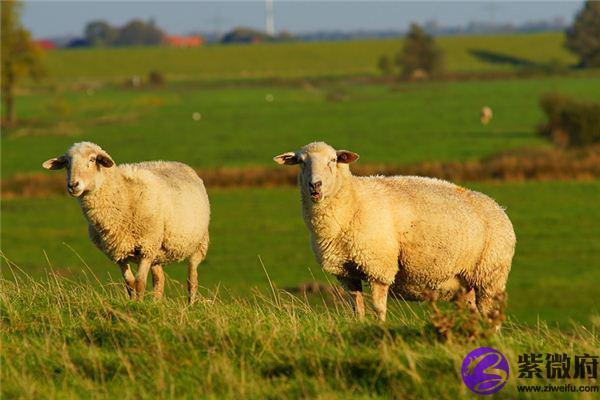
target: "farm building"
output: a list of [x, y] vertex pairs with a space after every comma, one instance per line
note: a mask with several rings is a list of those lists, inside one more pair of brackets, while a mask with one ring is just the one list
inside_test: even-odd
[[168, 35], [163, 36], [163, 43], [168, 46], [173, 47], [198, 47], [202, 45], [203, 41], [202, 37], [198, 36], [186, 36]]
[[51, 40], [46, 39], [42, 39], [40, 40], [35, 40], [34, 43], [40, 48], [47, 51], [52, 50], [53, 50], [57, 47], [56, 46]]

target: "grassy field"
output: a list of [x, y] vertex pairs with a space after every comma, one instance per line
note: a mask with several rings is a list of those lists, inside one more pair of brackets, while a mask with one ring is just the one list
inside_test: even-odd
[[[395, 55], [402, 46], [402, 39], [355, 41], [248, 45], [208, 46], [196, 49], [152, 48], [131, 48], [60, 50], [48, 53], [47, 60], [49, 74], [55, 81], [72, 83], [78, 81], [119, 82], [134, 75], [146, 76], [150, 70], [162, 71], [172, 80], [208, 81], [276, 78], [280, 79], [295, 78], [333, 77], [359, 75], [378, 75], [377, 62], [382, 54]], [[474, 72], [515, 71], [519, 66], [545, 64], [555, 62], [567, 66], [576, 63], [576, 58], [563, 47], [564, 35], [560, 33], [542, 33], [544, 34], [440, 37], [438, 41], [445, 54], [447, 70], [451, 72]], [[478, 56], [478, 52], [488, 52], [488, 57]]]
[[[532, 183], [480, 184], [469, 186], [489, 194], [506, 207], [515, 227], [518, 243], [508, 287], [509, 295], [508, 314], [516, 321], [533, 324], [540, 318], [551, 324], [567, 325], [571, 319], [588, 325], [590, 314], [600, 313], [596, 285], [600, 277], [600, 229], [597, 223], [600, 217], [597, 205], [600, 194], [600, 182], [578, 183]], [[267, 289], [268, 284], [259, 255], [276, 287], [293, 289], [303, 282], [328, 279], [313, 258], [308, 241], [308, 234], [300, 216], [299, 198], [296, 189], [280, 189], [210, 190], [213, 215], [211, 229], [212, 242], [208, 258], [200, 267], [200, 282], [209, 292], [219, 287], [223, 294], [248, 295], [253, 288]], [[39, 277], [51, 269], [70, 279], [78, 280], [94, 272], [102, 282], [120, 279], [120, 272], [87, 240], [86, 225], [76, 202], [66, 198], [6, 200], [2, 202], [2, 250], [6, 257], [34, 276]], [[185, 284], [185, 269], [182, 264], [166, 267], [167, 274], [176, 280], [170, 283], [170, 293]], [[12, 276], [4, 264], [1, 272], [7, 279]]]
[[[65, 151], [74, 141], [90, 140], [99, 144], [109, 151], [118, 163], [154, 159], [169, 159], [182, 161], [196, 167], [273, 165], [271, 157], [315, 140], [324, 139], [339, 148], [349, 148], [361, 154], [361, 162], [400, 164], [422, 161], [478, 159], [507, 148], [544, 145], [544, 141], [535, 135], [535, 127], [545, 119], [538, 105], [539, 95], [549, 91], [558, 91], [600, 101], [600, 78], [578, 78], [556, 77], [519, 80], [478, 81], [463, 82], [384, 85], [360, 85], [289, 88], [282, 87], [201, 89], [180, 87], [157, 90], [139, 90], [101, 89], [90, 96], [85, 92], [39, 93], [22, 96], [17, 99], [19, 114], [25, 121], [21, 126], [5, 131], [2, 146], [2, 178], [19, 173], [41, 172], [40, 162]], [[485, 128], [479, 122], [479, 111], [484, 104], [494, 109], [494, 121]], [[201, 121], [192, 120], [193, 112], [201, 113]], [[267, 95], [273, 95], [273, 102], [265, 101]]]
[[[131, 303], [125, 297], [119, 271], [88, 241], [86, 223], [75, 200], [65, 197], [2, 199], [0, 239], [0, 398], [367, 398], [438, 399], [475, 398], [460, 381], [461, 360], [471, 350], [485, 344], [499, 349], [508, 357], [512, 376], [496, 398], [541, 398], [538, 394], [518, 393], [516, 385], [548, 383], [516, 378], [517, 358], [523, 353], [599, 354], [600, 304], [597, 293], [600, 276], [600, 181], [466, 184], [497, 199], [506, 208], [517, 233], [517, 249], [508, 285], [508, 320], [500, 334], [468, 343], [438, 341], [428, 317], [429, 305], [392, 300], [387, 324], [354, 320], [347, 305], [314, 295], [306, 302], [289, 294], [308, 281], [333, 281], [314, 260], [301, 216], [297, 189], [287, 187], [263, 189], [208, 189], [212, 204], [211, 243], [207, 260], [198, 268], [203, 301], [190, 307], [184, 304], [186, 268], [181, 264], [167, 266], [166, 300]], [[575, 75], [482, 81], [362, 84], [359, 79], [333, 80], [310, 78], [376, 76], [379, 55], [392, 55], [402, 47], [401, 39], [241, 46], [208, 46], [198, 49], [145, 48], [61, 50], [46, 54], [50, 80], [44, 87], [22, 87], [16, 101], [19, 125], [2, 131], [2, 180], [21, 174], [51, 174], [41, 169], [41, 162], [64, 152], [73, 142], [89, 140], [104, 146], [118, 163], [157, 159], [179, 160], [198, 168], [273, 166], [272, 156], [320, 139], [361, 154], [360, 163], [398, 165], [426, 161], [477, 160], [511, 148], [549, 146], [534, 131], [544, 117], [537, 103], [541, 93], [554, 91], [600, 101], [600, 77]], [[564, 49], [562, 33], [439, 38], [450, 73], [508, 72], [553, 63], [572, 66], [576, 59]], [[168, 84], [161, 88], [124, 89], [119, 84], [132, 75], [146, 76], [151, 69], [166, 73]], [[479, 111], [484, 104], [492, 107], [495, 116], [489, 127], [479, 124]], [[593, 398], [590, 394], [561, 393], [551, 398]], [[282, 80], [255, 85], [251, 80]], [[598, 384], [560, 380], [551, 383]]]
[[[227, 302], [215, 297], [189, 307], [181, 301], [169, 299], [159, 302], [130, 303], [114, 286], [96, 287], [91, 284], [76, 284], [49, 275], [47, 280], [35, 283], [22, 276], [16, 283], [0, 280], [0, 302], [2, 321], [0, 327], [1, 351], [2, 397], [30, 399], [51, 398], [229, 398], [233, 399], [296, 398], [345, 399], [351, 398], [442, 399], [471, 399], [475, 396], [461, 383], [461, 362], [470, 351], [481, 346], [491, 346], [502, 352], [509, 361], [510, 372], [507, 384], [494, 398], [540, 398], [539, 393], [521, 393], [516, 386], [553, 384], [597, 385], [595, 380], [554, 380], [517, 378], [517, 359], [524, 353], [598, 354], [600, 321], [597, 316], [589, 329], [573, 324], [570, 334], [549, 328], [542, 323], [530, 328], [508, 322], [494, 337], [465, 343], [460, 341], [439, 342], [428, 320], [397, 315], [384, 325], [370, 319], [360, 323], [354, 320], [347, 305], [314, 308], [283, 293]], [[598, 393], [553, 393], [552, 398], [592, 399]]]

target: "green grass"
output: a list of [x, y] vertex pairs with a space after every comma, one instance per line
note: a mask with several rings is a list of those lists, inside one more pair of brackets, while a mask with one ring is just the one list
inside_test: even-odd
[[[2, 146], [2, 178], [19, 173], [41, 172], [40, 162], [65, 151], [74, 141], [91, 140], [109, 151], [118, 163], [155, 159], [178, 160], [197, 167], [273, 165], [272, 156], [297, 148], [311, 141], [323, 139], [338, 147], [354, 150], [362, 156], [360, 162], [402, 164], [422, 161], [478, 159], [505, 149], [516, 147], [544, 145], [544, 141], [534, 133], [536, 126], [545, 119], [538, 105], [539, 94], [555, 90], [585, 98], [600, 100], [600, 78], [562, 78], [411, 84], [400, 84], [392, 89], [385, 85], [301, 88], [265, 87], [261, 88], [199, 89], [181, 87], [142, 91], [103, 89], [90, 96], [83, 92], [67, 92], [60, 94], [34, 94], [18, 97], [17, 104], [20, 117], [30, 122], [20, 127], [5, 131]], [[479, 122], [479, 111], [484, 104], [494, 109], [494, 121], [485, 128]], [[342, 90], [345, 96], [343, 101], [328, 101], [329, 94]], [[194, 112], [202, 113], [201, 122], [191, 119]], [[274, 95], [274, 102], [264, 101], [267, 94]]]
[[[470, 351], [483, 345], [497, 348], [507, 357], [511, 370], [507, 384], [495, 398], [539, 398], [539, 394], [519, 393], [516, 385], [575, 384], [595, 385], [597, 381], [528, 379], [517, 377], [519, 355], [526, 353], [566, 353], [570, 355], [596, 354], [600, 345], [598, 338], [599, 318], [590, 329], [575, 325], [568, 334], [541, 324], [530, 328], [507, 322], [501, 332], [489, 339], [479, 339], [463, 345], [459, 340], [440, 344], [426, 320], [396, 315], [388, 323], [380, 324], [371, 319], [361, 322], [354, 320], [347, 305], [312, 307], [283, 293], [224, 302], [215, 296], [189, 307], [179, 300], [168, 299], [158, 302], [133, 303], [126, 300], [124, 293], [113, 286], [96, 287], [90, 283], [74, 284], [65, 279], [52, 276], [38, 283], [21, 276], [17, 283], [0, 280], [0, 305], [2, 320], [0, 327], [1, 351], [2, 398], [115, 398], [128, 399], [151, 398], [325, 398], [471, 399], [475, 396], [461, 383], [461, 362]], [[555, 393], [552, 398], [582, 398], [580, 393]]]
[[[49, 76], [58, 82], [91, 81], [110, 81], [117, 82], [134, 75], [146, 76], [150, 70], [159, 70], [166, 74], [170, 80], [199, 81], [240, 80], [274, 78], [308, 78], [379, 74], [377, 67], [379, 57], [383, 54], [394, 55], [402, 48], [402, 39], [332, 42], [269, 44], [252, 45], [208, 46], [196, 49], [160, 48], [162, 47], [62, 50], [47, 53], [47, 61]], [[560, 33], [541, 33], [543, 34], [440, 37], [438, 41], [445, 54], [447, 70], [451, 72], [473, 72], [514, 71], [518, 68], [514, 64], [487, 62], [473, 55], [471, 51], [482, 50], [539, 64], [545, 64], [555, 61], [563, 65], [573, 65], [577, 59], [564, 48], [564, 35]]]
[[[118, 270], [88, 241], [85, 221], [75, 200], [65, 197], [1, 200], [0, 244], [2, 255], [0, 277], [0, 397], [5, 398], [421, 398], [450, 399], [474, 397], [460, 382], [460, 362], [469, 351], [483, 344], [498, 348], [508, 357], [512, 376], [498, 398], [540, 398], [516, 392], [516, 384], [548, 383], [515, 378], [518, 354], [534, 352], [598, 353], [600, 254], [600, 181], [588, 182], [538, 182], [467, 185], [497, 199], [506, 209], [517, 231], [517, 249], [508, 285], [510, 322], [495, 337], [466, 344], [437, 342], [426, 317], [430, 309], [424, 304], [392, 302], [387, 324], [354, 321], [346, 305], [324, 305], [315, 297], [309, 305], [282, 292], [272, 293], [263, 265], [276, 288], [292, 288], [305, 281], [330, 281], [313, 259], [295, 188], [209, 190], [212, 205], [211, 242], [208, 259], [199, 268], [201, 291], [206, 301], [189, 307], [184, 304], [185, 266], [178, 264], [167, 266], [167, 298], [161, 302], [134, 303], [126, 301]], [[203, 83], [226, 80], [295, 79], [379, 74], [375, 65], [380, 54], [392, 54], [401, 47], [401, 40], [239, 46], [215, 46], [198, 49], [137, 48], [57, 51], [48, 53], [47, 61], [57, 92], [31, 91], [16, 98], [20, 126], [2, 131], [2, 180], [23, 173], [41, 172], [41, 162], [62, 152], [75, 141], [92, 140], [107, 149], [119, 163], [168, 158], [202, 168], [229, 166], [272, 165], [271, 156], [319, 139], [361, 153], [361, 162], [399, 164], [425, 161], [478, 159], [508, 148], [547, 145], [533, 133], [544, 117], [538, 107], [539, 94], [552, 90], [600, 101], [599, 77], [569, 77], [386, 85], [362, 85], [330, 82], [319, 86], [203, 87]], [[516, 71], [517, 65], [482, 61], [470, 51], [485, 50], [536, 64], [576, 62], [562, 45], [562, 34], [524, 35], [440, 38], [450, 72]], [[63, 89], [76, 81], [118, 82], [134, 74], [145, 76], [150, 69], [162, 70], [173, 84], [159, 90], [122, 90], [111, 84], [89, 93]], [[492, 106], [494, 119], [489, 127], [480, 126], [477, 116], [482, 105]], [[201, 112], [202, 121], [192, 121], [193, 112]], [[582, 398], [563, 393], [552, 398]], [[274, 102], [264, 101], [267, 94], [274, 95]]]
[[[497, 199], [500, 204], [506, 207], [517, 233], [517, 249], [508, 285], [509, 301], [508, 314], [518, 322], [533, 324], [540, 318], [551, 324], [567, 325], [571, 319], [588, 325], [590, 313], [600, 313], [597, 295], [597, 283], [600, 279], [600, 212], [597, 206], [600, 190], [600, 181], [585, 183], [543, 182], [468, 185]], [[302, 282], [328, 279], [314, 260], [309, 244], [307, 231], [300, 216], [299, 196], [296, 189], [262, 189], [212, 190], [208, 189], [212, 205], [211, 242], [208, 259], [199, 267], [200, 284], [209, 290], [219, 288], [223, 294], [246, 295], [255, 287], [266, 290], [268, 282], [259, 259], [259, 254], [275, 286], [281, 288], [295, 287]], [[77, 280], [89, 275], [92, 270], [102, 282], [121, 277], [118, 268], [110, 263], [88, 240], [86, 225], [76, 202], [66, 198], [3, 200], [2, 205], [2, 250], [6, 257], [34, 276], [39, 277], [52, 268], [62, 276]], [[166, 274], [175, 279], [170, 290], [185, 284], [186, 268], [181, 264], [166, 267]], [[10, 278], [9, 270], [3, 266], [3, 277]], [[78, 257], [83, 259], [90, 269]]]

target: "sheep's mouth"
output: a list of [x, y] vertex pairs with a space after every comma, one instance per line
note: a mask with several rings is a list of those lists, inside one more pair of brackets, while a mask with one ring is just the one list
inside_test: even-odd
[[313, 202], [317, 202], [321, 200], [322, 198], [322, 193], [320, 192], [310, 192], [310, 196]]
[[83, 195], [84, 191], [85, 190], [78, 189], [74, 189], [68, 188], [67, 190], [69, 194], [73, 197], [80, 197]]

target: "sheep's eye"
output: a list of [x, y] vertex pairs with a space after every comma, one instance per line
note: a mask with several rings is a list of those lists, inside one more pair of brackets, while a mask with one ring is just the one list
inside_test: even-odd
[[89, 159], [91, 160], [89, 161], [93, 163], [96, 162], [96, 157], [92, 157]]
[[337, 162], [337, 158], [332, 158], [334, 159], [329, 160], [334, 163]]

